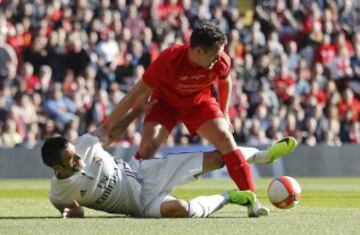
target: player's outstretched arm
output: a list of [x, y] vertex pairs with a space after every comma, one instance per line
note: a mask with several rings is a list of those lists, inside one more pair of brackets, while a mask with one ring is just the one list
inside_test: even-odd
[[139, 101], [139, 97], [143, 97], [144, 99], [148, 98], [151, 92], [151, 88], [142, 80], [138, 81], [135, 85], [118, 104], [104, 123], [102, 127], [104, 132], [110, 132], [114, 127], [114, 126], [118, 125], [119, 120], [126, 114], [127, 114], [130, 109], [134, 107], [135, 104]]
[[149, 101], [147, 96], [140, 96], [137, 100], [135, 105], [134, 108], [129, 111], [113, 124], [111, 129], [108, 131], [104, 125], [95, 130], [92, 134], [98, 136], [103, 147], [107, 147], [108, 146], [114, 141], [123, 133], [124, 133], [127, 128], [130, 124], [138, 115], [144, 111], [146, 111], [151, 108], [151, 106], [155, 104], [158, 100]]

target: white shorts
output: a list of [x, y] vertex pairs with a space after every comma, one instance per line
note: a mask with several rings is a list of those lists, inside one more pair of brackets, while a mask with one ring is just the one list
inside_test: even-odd
[[158, 158], [140, 161], [140, 166], [138, 174], [139, 178], [143, 179], [143, 184], [141, 194], [141, 202], [144, 216], [149, 217], [161, 217], [160, 211], [160, 207], [163, 202], [171, 200], [175, 200], [175, 197], [170, 194], [171, 190], [175, 187], [196, 179], [194, 176], [202, 172], [203, 154], [200, 152], [195, 153], [184, 153], [170, 154], [163, 158]]

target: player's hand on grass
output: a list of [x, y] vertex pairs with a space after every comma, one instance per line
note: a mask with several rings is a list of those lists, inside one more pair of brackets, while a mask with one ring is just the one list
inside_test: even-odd
[[84, 216], [84, 210], [75, 199], [70, 207], [65, 207], [63, 210], [62, 214], [62, 218], [83, 218]]

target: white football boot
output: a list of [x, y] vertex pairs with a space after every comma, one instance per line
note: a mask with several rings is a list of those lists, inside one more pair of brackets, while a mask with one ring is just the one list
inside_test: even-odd
[[256, 197], [255, 200], [253, 204], [247, 206], [248, 210], [248, 217], [251, 218], [255, 218], [263, 216], [269, 216], [270, 212], [268, 208], [263, 205]]

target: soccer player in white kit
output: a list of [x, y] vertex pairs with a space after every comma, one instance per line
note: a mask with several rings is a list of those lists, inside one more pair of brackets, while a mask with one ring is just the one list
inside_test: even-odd
[[[72, 144], [62, 137], [52, 137], [46, 140], [42, 148], [42, 157], [45, 164], [53, 169], [55, 174], [51, 180], [51, 188], [49, 194], [50, 201], [61, 213], [62, 217], [84, 217], [83, 207], [86, 207], [111, 213], [124, 214], [139, 217], [206, 217], [229, 203], [254, 207], [253, 214], [248, 216], [257, 217], [269, 214], [268, 210], [264, 207], [256, 207], [257, 200], [255, 194], [249, 191], [242, 191], [234, 190], [215, 195], [198, 197], [188, 201], [176, 198], [170, 193], [174, 187], [195, 179], [202, 174], [220, 168], [224, 165], [221, 154], [215, 151], [206, 152], [171, 154], [165, 157], [139, 161], [135, 160], [127, 163], [120, 159], [112, 157], [105, 149], [131, 122], [146, 107], [140, 106], [134, 108], [121, 118], [109, 134], [100, 127], [92, 133], [86, 134], [80, 137]], [[248, 162], [253, 163], [271, 162], [293, 150], [296, 146], [290, 146], [288, 141], [282, 140], [263, 152], [253, 148], [241, 148]]]

